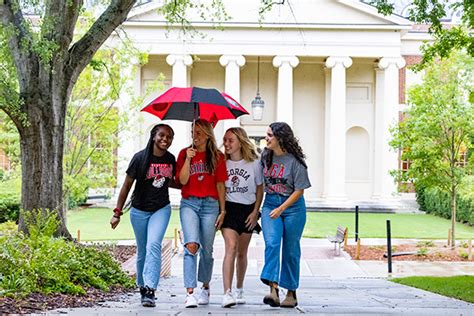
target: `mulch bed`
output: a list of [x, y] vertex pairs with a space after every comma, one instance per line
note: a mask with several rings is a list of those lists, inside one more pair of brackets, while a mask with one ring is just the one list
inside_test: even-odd
[[[418, 246], [415, 244], [402, 244], [392, 246], [392, 252], [415, 252], [418, 254], [392, 257], [392, 261], [463, 261], [468, 262], [467, 258], [460, 255], [461, 252], [467, 253], [467, 249], [459, 247], [453, 250], [446, 246], [441, 244], [436, 244], [428, 247]], [[360, 250], [360, 255], [359, 260], [388, 260], [382, 256], [387, 252], [387, 246], [371, 246], [361, 245]], [[356, 246], [349, 245], [343, 248], [354, 260], [356, 257]]]
[[101, 246], [103, 245], [99, 246], [102, 247], [107, 250], [109, 251], [109, 252], [115, 259], [121, 263], [125, 262], [135, 254], [136, 250], [136, 246], [123, 246], [125, 245], [117, 246]]
[[[135, 291], [135, 289], [127, 289], [120, 287], [114, 287], [108, 292], [104, 292], [100, 290], [93, 288], [86, 289], [86, 295], [51, 294], [47, 295], [35, 293], [22, 298], [0, 297], [0, 315], [9, 314], [20, 314], [37, 313], [66, 307], [70, 308], [77, 307], [91, 307], [106, 301], [119, 301], [123, 299], [125, 295], [129, 295]], [[94, 245], [97, 247], [107, 249], [113, 255], [115, 259], [122, 263], [129, 259], [135, 252], [135, 246], [112, 246]]]

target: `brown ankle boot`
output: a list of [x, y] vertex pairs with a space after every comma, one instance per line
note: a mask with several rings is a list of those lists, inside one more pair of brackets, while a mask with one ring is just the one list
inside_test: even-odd
[[271, 306], [272, 307], [278, 307], [280, 306], [279, 291], [278, 287], [274, 285], [270, 285], [270, 294], [266, 295], [263, 300], [264, 304], [267, 304]]
[[296, 295], [296, 291], [294, 290], [288, 290], [288, 291], [284, 300], [283, 301], [280, 306], [284, 308], [293, 308], [297, 306], [298, 305]]

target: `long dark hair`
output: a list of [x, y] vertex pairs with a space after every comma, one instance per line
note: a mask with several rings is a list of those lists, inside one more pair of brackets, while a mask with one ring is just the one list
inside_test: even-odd
[[153, 155], [154, 143], [154, 138], [159, 129], [163, 127], [169, 128], [171, 132], [173, 137], [174, 137], [174, 131], [170, 126], [166, 124], [161, 123], [156, 125], [152, 128], [150, 132], [150, 136], [147, 144], [144, 150], [144, 159], [142, 160], [142, 164], [140, 165], [139, 172], [137, 176], [137, 180], [141, 180], [145, 182], [148, 169], [151, 159]]
[[[283, 122], [274, 122], [269, 126], [283, 151], [292, 154], [306, 169], [305, 156], [299, 144], [298, 139], [294, 135], [293, 131], [287, 123]], [[262, 154], [262, 160], [267, 168], [271, 166], [274, 154], [273, 150], [265, 148]]]

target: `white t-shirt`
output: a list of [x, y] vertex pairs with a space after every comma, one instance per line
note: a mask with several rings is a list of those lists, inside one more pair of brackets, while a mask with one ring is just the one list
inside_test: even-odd
[[233, 161], [229, 159], [226, 162], [227, 172], [228, 178], [225, 183], [226, 191], [226, 201], [249, 205], [256, 201], [256, 186], [263, 184], [263, 172], [260, 161], [256, 160], [252, 162], [248, 162], [243, 159], [239, 161]]

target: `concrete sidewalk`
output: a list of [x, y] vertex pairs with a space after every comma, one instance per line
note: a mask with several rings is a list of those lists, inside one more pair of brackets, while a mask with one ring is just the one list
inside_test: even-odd
[[[428, 292], [393, 283], [384, 279], [388, 276], [386, 263], [373, 261], [354, 261], [344, 252], [337, 256], [331, 244], [325, 239], [302, 239], [301, 283], [298, 292], [299, 307], [295, 309], [272, 308], [262, 303], [263, 297], [269, 289], [259, 281], [259, 275], [263, 265], [264, 244], [261, 236], [254, 236], [249, 249], [249, 262], [245, 286], [246, 304], [227, 309], [221, 308], [222, 292], [222, 262], [224, 254], [224, 243], [222, 237], [218, 235], [215, 242], [214, 253], [215, 261], [211, 291], [210, 305], [191, 309], [184, 308], [185, 293], [182, 277], [182, 251], [177, 253], [172, 260], [172, 277], [161, 279], [157, 297], [157, 308], [145, 308], [140, 305], [139, 293], [121, 297], [119, 302], [105, 302], [94, 308], [61, 309], [48, 314], [89, 315], [218, 315], [236, 314], [259, 315], [304, 313], [314, 315], [382, 314], [401, 315], [474, 315], [474, 305]], [[393, 276], [420, 275], [445, 275], [474, 274], [474, 263], [442, 263], [395, 261], [393, 267]], [[365, 239], [363, 243], [380, 244], [383, 240], [370, 240]], [[394, 244], [417, 241], [394, 240]]]
[[338, 315], [372, 314], [377, 315], [387, 314], [394, 315], [474, 315], [474, 305], [420, 290], [389, 282], [383, 279], [362, 278], [358, 279], [338, 279], [315, 277], [302, 277], [298, 296], [299, 306], [295, 309], [272, 308], [267, 305], [262, 304], [262, 299], [268, 290], [254, 275], [246, 279], [246, 304], [226, 309], [220, 307], [222, 296], [222, 278], [214, 277], [211, 283], [211, 293], [210, 304], [193, 309], [184, 309], [184, 300], [185, 294], [181, 277], [172, 277], [161, 280], [160, 289], [157, 293], [157, 306], [153, 308], [142, 307], [139, 303], [139, 293], [122, 297], [119, 302], [106, 302], [94, 308], [61, 309], [48, 314], [89, 315], [224, 315], [260, 315], [283, 314]]

